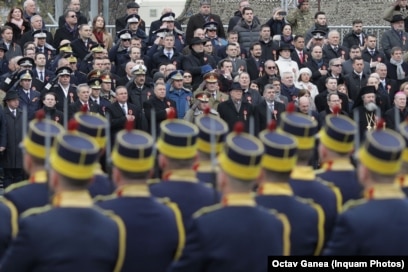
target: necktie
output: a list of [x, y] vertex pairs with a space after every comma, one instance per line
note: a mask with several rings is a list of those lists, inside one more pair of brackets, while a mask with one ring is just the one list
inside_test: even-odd
[[89, 112], [89, 106], [87, 102], [86, 103], [85, 101], [84, 106], [85, 104]]
[[303, 59], [303, 52], [301, 51], [300, 50], [299, 55], [300, 62], [302, 65], [304, 60]]
[[371, 57], [372, 56], [374, 56], [375, 52], [374, 50], [370, 50]]
[[43, 74], [42, 70], [41, 72], [40, 70], [40, 80], [43, 81], [44, 81]]
[[338, 47], [336, 46], [333, 48], [336, 53], [338, 51]]
[[171, 54], [172, 53], [168, 52], [167, 55], [170, 60], [171, 60]]
[[86, 48], [88, 48], [88, 42], [86, 40], [84, 43]]
[[125, 104], [122, 104], [122, 109], [124, 114], [126, 115], [127, 113], [125, 106]]
[[27, 92], [26, 93], [28, 100], [30, 100], [30, 95], [29, 91]]
[[99, 101], [97, 100], [92, 101], [94, 102], [94, 103], [99, 105]]
[[269, 108], [272, 113], [273, 113], [274, 109], [274, 104], [273, 103], [269, 103]]
[[215, 101], [216, 99], [216, 93], [214, 91], [213, 95]]
[[14, 117], [16, 117], [16, 110], [11, 111], [13, 112]]

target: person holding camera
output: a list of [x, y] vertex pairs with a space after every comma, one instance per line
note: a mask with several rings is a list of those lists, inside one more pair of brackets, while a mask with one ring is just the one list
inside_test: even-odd
[[274, 8], [272, 12], [272, 17], [265, 23], [270, 27], [271, 31], [271, 37], [273, 37], [275, 35], [281, 35], [282, 33], [283, 26], [288, 23], [285, 19], [285, 16], [288, 14], [282, 8], [278, 7], [276, 8]]

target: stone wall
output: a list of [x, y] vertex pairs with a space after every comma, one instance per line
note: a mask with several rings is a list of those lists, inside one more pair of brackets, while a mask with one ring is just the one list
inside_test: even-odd
[[[365, 25], [390, 25], [382, 19], [383, 10], [394, 2], [394, 0], [333, 0], [329, 1], [325, 0], [309, 0], [310, 2], [312, 13], [314, 13], [319, 10], [319, 1], [320, 3], [320, 10], [325, 11], [329, 19], [329, 25], [351, 25], [352, 20], [358, 18], [362, 19]], [[238, 8], [239, 0], [212, 0], [212, 9], [213, 13], [220, 15], [224, 24], [228, 24], [229, 19]], [[254, 9], [254, 13], [261, 19], [261, 22], [265, 22], [270, 18], [272, 9], [281, 5], [281, 0], [250, 0], [251, 6]], [[199, 0], [187, 0], [185, 9], [178, 19], [186, 24], [188, 21], [189, 16], [198, 12], [199, 4]]]

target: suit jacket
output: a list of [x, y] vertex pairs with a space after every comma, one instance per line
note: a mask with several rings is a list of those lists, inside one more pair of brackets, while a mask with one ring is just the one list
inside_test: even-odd
[[305, 49], [302, 50], [303, 57], [303, 61], [300, 60], [300, 57], [298, 52], [297, 49], [294, 49], [291, 53], [291, 59], [297, 63], [299, 68], [305, 67], [305, 64], [307, 60], [309, 57], [307, 50]]
[[183, 58], [182, 57], [182, 62], [181, 66], [183, 70], [188, 71], [192, 74], [193, 78], [192, 84], [193, 88], [193, 89], [197, 88], [202, 81], [203, 81], [202, 72], [202, 70], [201, 72], [202, 66], [209, 64], [214, 70], [216, 67], [216, 63], [213, 57], [205, 53], [203, 58], [202, 58], [198, 56], [194, 53], [193, 52]]
[[54, 45], [53, 43], [54, 48], [58, 48], [62, 40], [66, 39], [72, 42], [73, 41], [78, 38], [78, 29], [73, 30], [72, 32], [67, 29], [65, 25], [56, 30], [54, 37]]
[[[148, 100], [143, 103], [143, 107], [145, 115], [147, 120], [149, 131], [152, 132], [152, 120], [155, 124], [156, 124], [155, 130], [156, 128], [156, 136], [158, 136], [160, 131], [160, 123], [168, 118], [167, 117], [166, 109], [172, 107], [173, 107], [175, 111], [177, 109], [176, 102], [172, 100], [165, 97], [163, 100], [158, 99], [155, 95], [152, 95]], [[155, 114], [155, 120], [153, 121], [152, 119], [152, 110], [154, 110]], [[177, 112], [176, 115], [177, 117]]]
[[[70, 85], [69, 87], [67, 97], [65, 96], [64, 92], [59, 84], [53, 86], [48, 92], [53, 92], [56, 94], [57, 98], [56, 109], [60, 111], [64, 112], [64, 104], [66, 101], [67, 105], [66, 109], [69, 110], [69, 105], [74, 102], [78, 99], [75, 86]], [[46, 93], [45, 90], [42, 93], [42, 97]], [[68, 117], [68, 111], [66, 114], [67, 114]]]
[[[349, 74], [353, 73], [354, 69], [352, 66], [352, 60], [351, 59], [344, 61], [342, 64], [342, 75], [345, 76], [349, 75]], [[368, 76], [371, 74], [370, 63], [365, 61], [364, 60], [364, 64], [363, 73]]]
[[322, 62], [321, 65], [319, 64], [314, 60], [310, 57], [304, 65], [304, 67], [305, 67], [309, 68], [312, 72], [311, 82], [314, 83], [318, 81], [320, 77], [322, 77], [321, 72], [320, 74], [319, 69], [326, 70], [329, 68], [327, 61], [326, 63], [324, 57]]
[[250, 104], [251, 104], [255, 107], [261, 103], [264, 99], [263, 98], [258, 91], [251, 89], [249, 89], [243, 92], [243, 100], [245, 100]]
[[240, 70], [242, 72], [243, 71], [247, 72], [247, 66], [246, 61], [241, 59], [235, 58], [235, 61], [232, 61], [232, 59], [226, 58], [227, 59], [231, 60], [233, 66], [232, 75], [233, 77], [239, 74], [240, 72], [237, 72]]
[[250, 121], [252, 116], [253, 121], [253, 125], [254, 133], [258, 130], [257, 125], [254, 106], [245, 101], [241, 102], [240, 110], [237, 112], [234, 102], [230, 98], [229, 100], [222, 102], [218, 105], [218, 111], [219, 115], [228, 125], [229, 131], [233, 131], [235, 123], [240, 121], [244, 123], [244, 129], [246, 132], [250, 132]]
[[[362, 52], [362, 57], [364, 60], [365, 61], [369, 63], [374, 62], [379, 62], [384, 63], [386, 62], [386, 58], [385, 54], [377, 49], [374, 50], [374, 54], [372, 56], [368, 49], [367, 46]], [[371, 67], [371, 72], [375, 72], [375, 67]]]
[[248, 74], [250, 75], [250, 79], [252, 80], [256, 80], [257, 79], [263, 75], [264, 60], [262, 59], [259, 60], [259, 65], [258, 67], [255, 60], [253, 57], [249, 57], [244, 61], [246, 61], [247, 69]]
[[[74, 116], [74, 114], [80, 111], [83, 105], [80, 99], [69, 105], [69, 113], [68, 115], [70, 120], [73, 116]], [[89, 108], [87, 112], [103, 114], [102, 113], [100, 106], [92, 101], [87, 103]]]
[[[194, 31], [198, 28], [202, 28], [206, 21], [204, 18], [204, 16], [199, 13], [198, 13], [191, 16], [187, 24], [186, 35], [186, 42], [188, 45], [193, 37], [194, 33]], [[222, 21], [221, 20], [220, 16], [213, 14], [209, 14], [207, 22], [214, 21], [218, 23], [217, 30], [217, 36], [221, 38], [226, 38], [226, 37]]]
[[[45, 84], [47, 83], [55, 77], [55, 73], [50, 70], [46, 69], [45, 69], [43, 73], [43, 77], [44, 79], [43, 83]], [[40, 77], [38, 72], [37, 69], [33, 68], [33, 75], [36, 79], [40, 80]], [[42, 90], [37, 90], [40, 91]]]
[[21, 87], [17, 87], [17, 92], [19, 96], [19, 102], [20, 100], [19, 107], [23, 109], [23, 105], [27, 107], [27, 117], [29, 121], [35, 118], [35, 112], [41, 108], [41, 104], [42, 104], [41, 100], [41, 96], [40, 92], [31, 89], [30, 92], [30, 98], [28, 98], [28, 97]]
[[344, 36], [342, 46], [347, 48], [349, 49], [354, 45], [360, 46], [364, 46], [365, 39], [367, 36], [367, 34], [363, 32], [361, 33], [362, 37], [362, 44], [360, 38], [352, 31], [351, 31]]
[[387, 69], [387, 78], [393, 79], [397, 81], [400, 85], [408, 79], [408, 63], [404, 62], [402, 62], [402, 65], [401, 65], [405, 73], [405, 78], [403, 79], [398, 79], [397, 74], [397, 66], [388, 62], [386, 63]]
[[255, 107], [255, 114], [256, 118], [255, 119], [258, 123], [257, 128], [258, 126], [259, 132], [265, 129], [268, 125], [267, 121], [268, 121], [267, 113], [268, 114], [270, 115], [270, 120], [276, 120], [279, 124], [280, 120], [280, 117], [281, 113], [285, 111], [285, 105], [282, 103], [275, 101], [274, 102], [274, 112], [271, 112], [267, 104], [266, 100], [263, 100], [260, 104]]
[[[126, 116], [121, 106], [118, 102], [116, 102], [106, 109], [109, 114], [111, 133], [111, 144], [113, 144], [116, 138], [116, 134], [121, 130], [125, 128], [125, 123], [126, 125], [127, 120]], [[127, 102], [128, 115], [135, 115], [134, 124], [135, 129], [143, 129], [142, 124], [142, 114], [141, 109], [137, 108], [136, 105]]]
[[107, 98], [103, 97], [99, 97], [99, 103], [98, 103], [91, 97], [90, 96], [89, 102], [91, 102], [98, 105], [99, 107], [99, 112], [100, 114], [105, 115], [106, 111], [107, 108], [112, 104]]
[[84, 41], [80, 38], [78, 36], [78, 39], [76, 39], [71, 42], [71, 46], [74, 54], [78, 59], [83, 60], [90, 51], [91, 46], [97, 43], [95, 42], [89, 38], [87, 42], [87, 48], [85, 45]]
[[380, 43], [382, 49], [383, 49], [386, 56], [389, 60], [391, 57], [391, 50], [392, 48], [397, 46], [402, 48], [402, 51], [408, 51], [408, 33], [404, 32], [402, 32], [402, 39], [400, 38], [398, 34], [394, 29], [390, 29], [390, 30], [385, 31], [382, 35]]
[[[395, 110], [396, 112], [396, 107], [392, 107], [392, 108], [386, 111], [384, 115], [384, 118], [386, 123], [386, 127], [395, 130], [399, 131], [398, 130], [396, 127], [396, 115]], [[398, 124], [404, 121], [408, 117], [408, 113], [407, 109], [402, 110], [397, 109], [399, 117], [399, 122]]]
[[337, 52], [335, 51], [334, 50], [331, 45], [328, 44], [323, 46], [323, 57], [325, 61], [326, 62], [328, 63], [331, 59], [336, 58], [342, 58], [346, 60], [349, 59], [349, 52], [348, 48], [339, 45], [338, 47], [338, 51]]
[[[321, 112], [326, 110], [330, 108], [329, 107], [327, 103], [327, 97], [328, 93], [327, 88], [326, 90], [316, 96], [314, 101], [315, 101], [316, 108], [318, 112]], [[347, 114], [349, 114], [348, 97], [343, 93], [337, 92], [337, 93], [339, 97], [342, 102], [342, 106], [341, 106], [343, 111], [347, 112]]]

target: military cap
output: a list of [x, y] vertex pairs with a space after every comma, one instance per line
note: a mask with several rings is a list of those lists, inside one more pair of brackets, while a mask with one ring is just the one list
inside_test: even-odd
[[140, 20], [140, 16], [137, 14], [130, 14], [132, 15], [128, 15], [126, 18], [126, 22], [129, 24], [130, 23], [138, 23]]
[[405, 143], [405, 148], [402, 155], [402, 159], [404, 162], [408, 162], [408, 121], [406, 120], [403, 122], [401, 122], [398, 128], [400, 129], [398, 130], [403, 137], [404, 137]]
[[160, 21], [164, 22], [168, 22], [168, 21], [172, 22], [175, 21], [175, 13], [171, 12], [163, 14], [160, 18]]
[[217, 30], [218, 28], [218, 23], [214, 21], [208, 21], [210, 22], [206, 22], [203, 26], [203, 29], [210, 30]]
[[230, 91], [234, 90], [238, 90], [243, 91], [244, 89], [239, 82], [233, 82], [230, 87], [229, 90]]
[[154, 168], [154, 158], [153, 154], [154, 141], [151, 135], [145, 132], [138, 130], [122, 130], [117, 134], [116, 139], [115, 145], [112, 152], [112, 161], [115, 166], [120, 169], [124, 171], [136, 173], [146, 172]]
[[203, 78], [206, 82], [213, 83], [218, 82], [218, 74], [216, 72], [212, 71], [207, 73], [203, 76]]
[[70, 67], [64, 66], [59, 68], [56, 71], [57, 76], [66, 75], [71, 75], [73, 71]]
[[94, 78], [88, 81], [88, 83], [89, 87], [93, 89], [101, 89], [101, 84], [102, 82], [100, 78]]
[[189, 46], [191, 50], [191, 46], [194, 45], [199, 44], [203, 44], [203, 45], [205, 44], [207, 40], [206, 39], [202, 39], [198, 37], [193, 37], [191, 40]]
[[100, 77], [101, 81], [103, 82], [101, 83], [112, 83], [112, 80], [109, 74], [105, 73], [107, 74], [102, 74]]
[[20, 66], [32, 66], [30, 67], [34, 66], [34, 60], [32, 58], [28, 57], [24, 57], [20, 59], [19, 59], [17, 63]]
[[203, 91], [198, 91], [195, 95], [195, 99], [200, 101], [201, 102], [207, 102], [209, 101], [209, 97], [208, 93], [207, 93]]
[[55, 138], [53, 148], [51, 149], [50, 162], [53, 169], [62, 175], [72, 179], [83, 180], [87, 180], [93, 177], [95, 168], [97, 167], [97, 163], [99, 156], [99, 147], [95, 139], [84, 134], [77, 132], [68, 131], [60, 134]]
[[279, 52], [284, 50], [288, 50], [292, 52], [294, 50], [293, 46], [286, 44], [282, 43], [278, 50]]
[[18, 99], [19, 97], [19, 96], [17, 92], [18, 91], [13, 90], [9, 90], [8, 92], [7, 90], [5, 97], [3, 99], [4, 102], [7, 101], [15, 99]]
[[0, 51], [1, 49], [4, 53], [8, 51], [8, 50], [6, 46], [3, 42], [0, 42]]
[[183, 80], [184, 71], [182, 70], [176, 70], [172, 72], [168, 75], [168, 79], [177, 80]]
[[141, 65], [141, 64], [139, 65], [135, 65], [131, 70], [131, 74], [136, 75], [146, 75], [147, 71], [147, 69], [145, 65]]
[[159, 138], [157, 142], [157, 147], [161, 154], [163, 154], [168, 157], [176, 159], [187, 159], [194, 158], [197, 153], [197, 144], [198, 128], [193, 124], [187, 121], [179, 119], [168, 119], [160, 123], [160, 134]]
[[100, 115], [96, 114], [92, 114], [88, 112], [83, 112], [81, 111], [74, 114], [74, 119], [78, 124], [77, 131], [85, 134], [93, 138], [97, 143], [99, 148], [104, 148], [106, 144], [106, 130], [109, 124], [107, 119]]
[[211, 5], [211, 1], [209, 0], [200, 0], [200, 6], [205, 5]]
[[35, 38], [40, 38], [38, 39], [45, 38], [43, 39], [47, 38], [47, 33], [48, 31], [41, 29], [39, 30], [37, 30], [32, 33], [32, 36]]
[[347, 116], [338, 114], [328, 114], [325, 119], [325, 126], [320, 130], [319, 135], [320, 142], [325, 146], [330, 149], [336, 152], [341, 153], [348, 153], [352, 151], [354, 146], [354, 138], [357, 131], [357, 126], [355, 122]]
[[315, 137], [318, 131], [317, 125], [317, 121], [312, 119], [310, 116], [297, 112], [286, 111], [281, 114], [281, 120], [280, 124], [279, 129], [292, 135], [297, 139], [298, 143], [298, 149], [303, 150], [312, 149], [315, 145]]
[[[28, 130], [26, 135], [22, 142], [22, 146], [24, 147], [25, 151], [34, 156], [41, 159], [45, 159], [47, 155], [46, 138], [49, 137], [50, 141], [50, 149], [56, 136], [63, 132], [64, 132], [64, 128], [56, 122], [52, 120], [44, 119], [45, 116], [38, 117], [31, 121], [28, 126]], [[45, 114], [44, 110], [39, 110], [43, 112], [38, 115]]]
[[140, 8], [140, 5], [138, 3], [134, 2], [129, 2], [127, 5], [127, 9], [136, 8]]
[[71, 47], [70, 43], [65, 43], [67, 44], [60, 45], [58, 48], [59, 52], [69, 53], [73, 53], [72, 47]]
[[377, 129], [367, 132], [365, 141], [360, 149], [358, 153], [358, 161], [372, 171], [380, 174], [389, 175], [395, 174], [400, 170], [402, 153], [405, 148], [405, 142], [401, 135], [394, 131], [389, 129], [385, 129], [382, 125], [377, 124]]
[[265, 150], [262, 160], [261, 164], [263, 168], [269, 170], [277, 172], [288, 172], [292, 170], [295, 166], [297, 161], [297, 141], [295, 137], [288, 133], [281, 131], [266, 129], [261, 131], [259, 135], [259, 139], [263, 142]]
[[165, 28], [161, 28], [157, 30], [153, 33], [156, 35], [159, 37], [165, 38], [164, 37], [169, 33], [171, 33], [169, 29]]
[[119, 39], [126, 40], [130, 40], [132, 38], [132, 34], [130, 30], [126, 29], [123, 29], [125, 30], [120, 30], [122, 31], [118, 32], [117, 37], [118, 35]]
[[223, 151], [219, 154], [218, 159], [221, 168], [229, 175], [238, 179], [252, 181], [258, 177], [259, 177], [261, 170], [261, 159], [264, 152], [264, 145], [259, 139], [247, 133], [243, 132], [243, 124], [239, 122], [235, 126], [233, 131], [227, 135]]
[[87, 74], [87, 79], [89, 80], [95, 78], [100, 78], [102, 74], [102, 70], [98, 69], [95, 69], [91, 71]]
[[310, 33], [312, 34], [314, 39], [324, 39], [326, 35], [326, 32], [325, 32], [321, 30], [315, 30]]
[[390, 22], [393, 23], [401, 21], [404, 21], [404, 17], [400, 14], [397, 14], [393, 15], [393, 16]]
[[[210, 154], [214, 147], [214, 152], [218, 154], [222, 150], [225, 139], [228, 132], [228, 126], [224, 120], [217, 116], [212, 115], [208, 114], [202, 114], [195, 119], [195, 123], [198, 127], [199, 131], [197, 142], [197, 146], [199, 151]], [[213, 137], [214, 141], [212, 144], [211, 139]]]
[[72, 55], [71, 55], [67, 58], [66, 58], [70, 64], [73, 63], [77, 63], [77, 58]]
[[18, 77], [21, 80], [32, 80], [33, 78], [33, 72], [30, 70], [23, 70], [19, 72]]
[[104, 50], [104, 45], [102, 44], [94, 44], [90, 47], [90, 51], [94, 53], [102, 53]]

